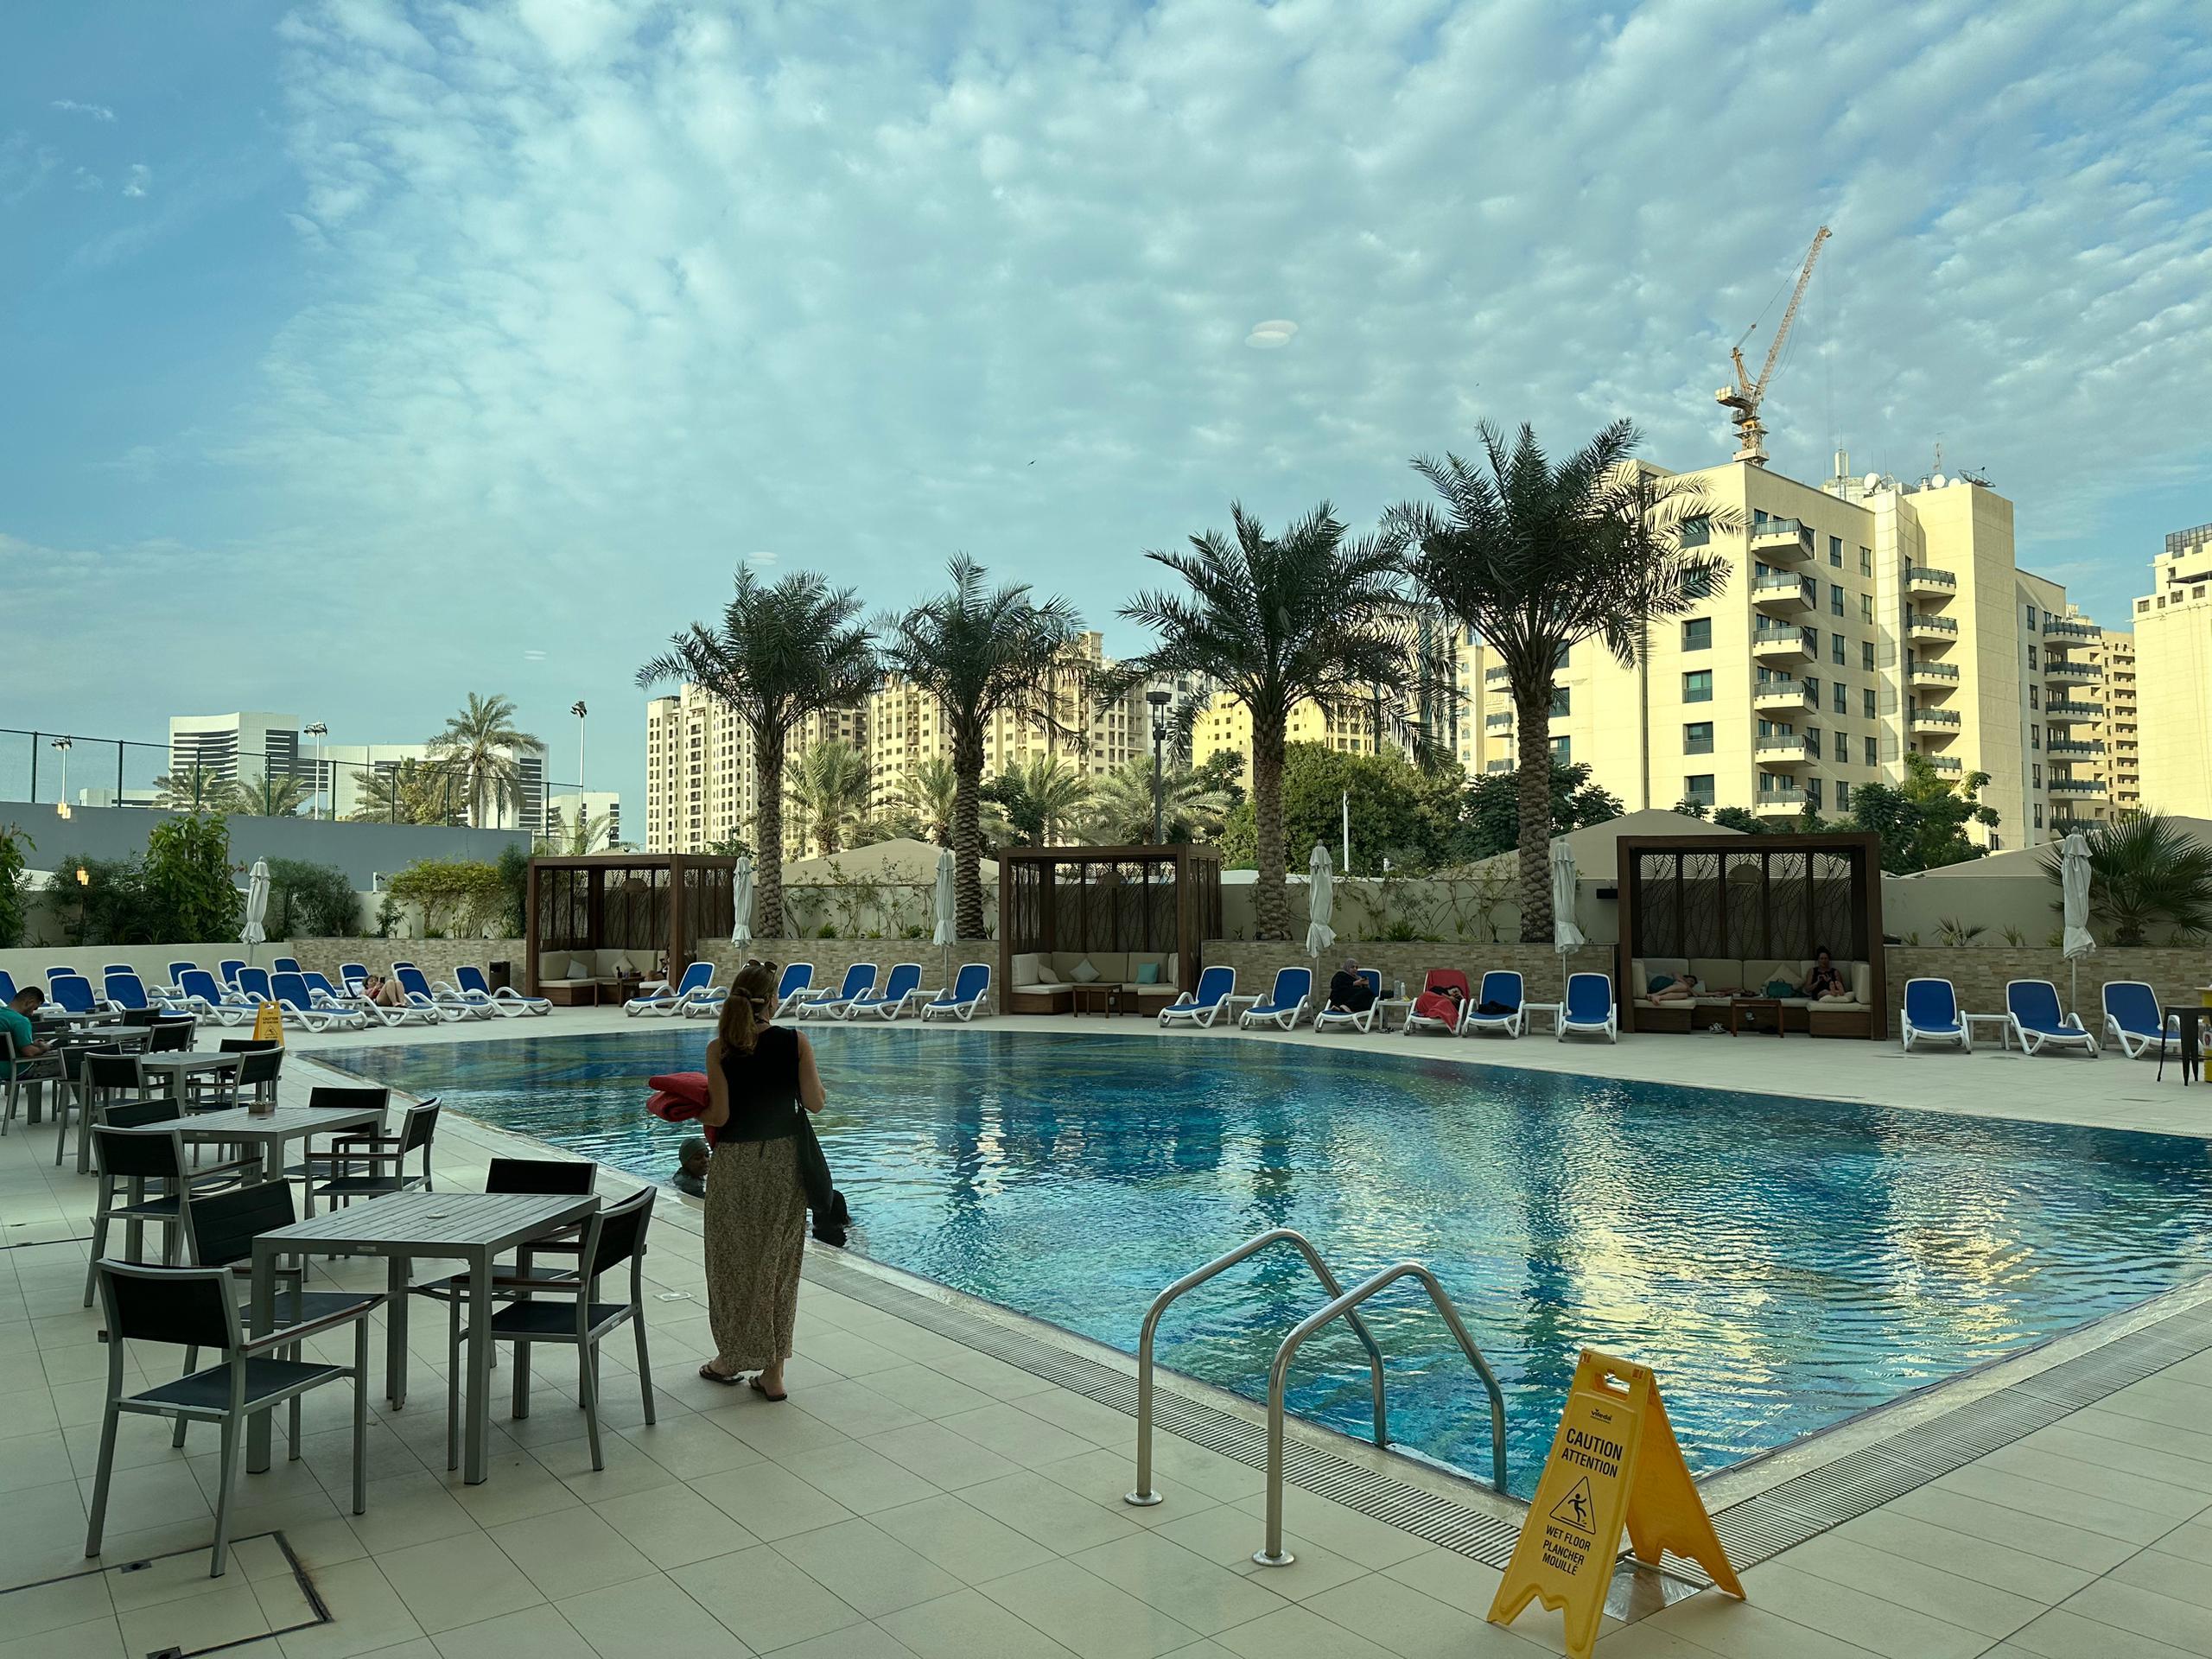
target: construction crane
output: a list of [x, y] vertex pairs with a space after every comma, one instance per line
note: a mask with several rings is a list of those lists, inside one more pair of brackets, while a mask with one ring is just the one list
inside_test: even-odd
[[1729, 409], [1738, 447], [1733, 459], [1764, 467], [1769, 460], [1764, 442], [1764, 428], [1758, 413], [1770, 381], [1823, 245], [1831, 232], [1825, 225], [1818, 229], [1807, 252], [1789, 303], [1774, 333], [1765, 360], [1756, 381], [1749, 378], [1741, 346], [1758, 326], [1756, 321], [1731, 351], [1737, 384], [1717, 390], [1716, 402]]

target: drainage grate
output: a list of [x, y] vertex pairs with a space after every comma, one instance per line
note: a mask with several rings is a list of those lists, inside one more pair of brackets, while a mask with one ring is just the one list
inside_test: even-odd
[[[188, 1649], [175, 1645], [149, 1651], [144, 1659], [188, 1659], [259, 1643], [331, 1624], [334, 1618], [281, 1529], [232, 1541], [233, 1548], [262, 1538], [270, 1539], [286, 1559], [305, 1617], [254, 1633], [234, 1637], [204, 1647]], [[25, 1592], [111, 1573], [118, 1575], [146, 1572], [160, 1562], [188, 1558], [203, 1568], [209, 1551], [204, 1544], [112, 1566], [97, 1567], [0, 1591], [0, 1630], [4, 1630], [10, 1618], [8, 1598]], [[264, 1620], [268, 1618], [265, 1593], [248, 1599], [264, 1602]], [[259, 1580], [264, 1588], [281, 1581], [281, 1578]]]

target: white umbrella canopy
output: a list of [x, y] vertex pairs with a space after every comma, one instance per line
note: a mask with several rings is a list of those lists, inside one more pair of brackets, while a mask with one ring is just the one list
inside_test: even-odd
[[753, 910], [755, 878], [753, 857], [748, 854], [741, 854], [733, 870], [733, 927], [730, 942], [740, 946], [750, 943], [753, 938], [752, 918]]
[[1316, 842], [1308, 865], [1310, 884], [1309, 921], [1306, 941], [1309, 954], [1316, 958], [1333, 944], [1337, 936], [1331, 925], [1333, 911], [1333, 871], [1326, 844]]
[[2084, 835], [2077, 830], [2069, 833], [2061, 846], [2060, 868], [2063, 898], [2062, 955], [2069, 962], [2069, 998], [2078, 1013], [2078, 959], [2097, 948], [2088, 929], [2091, 873], [2090, 852]]
[[950, 848], [940, 849], [937, 861], [932, 897], [933, 929], [931, 940], [941, 947], [940, 978], [949, 971], [949, 946], [954, 940], [957, 930], [956, 915], [956, 856]]
[[248, 947], [250, 962], [253, 948], [266, 940], [264, 922], [270, 893], [270, 876], [265, 859], [257, 859], [250, 869], [240, 942]]
[[1586, 943], [1585, 937], [1574, 921], [1578, 887], [1574, 849], [1564, 837], [1551, 843], [1552, 899], [1555, 950], [1562, 957]]

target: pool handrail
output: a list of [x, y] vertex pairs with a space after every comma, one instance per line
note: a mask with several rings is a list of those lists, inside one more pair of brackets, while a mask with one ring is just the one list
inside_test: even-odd
[[1295, 1558], [1282, 1548], [1285, 1395], [1288, 1363], [1308, 1337], [1340, 1317], [1357, 1322], [1358, 1305], [1402, 1277], [1417, 1277], [1479, 1377], [1491, 1400], [1494, 1485], [1500, 1495], [1507, 1492], [1504, 1408], [1501, 1387], [1491, 1368], [1467, 1332], [1452, 1300], [1427, 1267], [1407, 1260], [1383, 1269], [1335, 1298], [1292, 1329], [1279, 1348], [1269, 1373], [1265, 1548], [1252, 1557], [1256, 1564], [1272, 1567], [1288, 1566]]
[[[1143, 1508], [1162, 1501], [1151, 1483], [1153, 1426], [1154, 1346], [1157, 1327], [1166, 1310], [1185, 1293], [1275, 1243], [1287, 1243], [1297, 1247], [1336, 1306], [1344, 1294], [1341, 1284], [1313, 1244], [1296, 1230], [1283, 1228], [1262, 1232], [1169, 1285], [1152, 1301], [1141, 1325], [1138, 1352], [1136, 1489], [1125, 1495], [1125, 1503]], [[1371, 1372], [1376, 1445], [1388, 1446], [1384, 1379], [1381, 1351], [1365, 1322], [1354, 1312], [1347, 1319], [1368, 1354]]]

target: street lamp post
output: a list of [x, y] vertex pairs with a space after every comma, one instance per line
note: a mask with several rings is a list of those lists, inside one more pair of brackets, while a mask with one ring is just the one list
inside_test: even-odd
[[60, 755], [60, 774], [59, 801], [61, 810], [61, 816], [69, 816], [67, 782], [69, 753], [73, 746], [71, 737], [64, 735], [53, 739], [50, 747]]
[[585, 766], [588, 708], [584, 700], [580, 699], [573, 703], [569, 712], [578, 719], [579, 728], [578, 795], [579, 798], [578, 815], [580, 820], [584, 817], [586, 810], [582, 799], [585, 788]]
[[1153, 844], [1164, 844], [1164, 786], [1163, 758], [1164, 745], [1168, 731], [1167, 708], [1172, 699], [1171, 693], [1164, 688], [1155, 687], [1147, 692], [1147, 700], [1152, 709], [1152, 731], [1154, 763], [1153, 785], [1154, 807]]
[[[323, 786], [323, 740], [327, 732], [327, 723], [318, 721], [307, 725], [303, 729], [304, 734], [315, 738], [315, 757], [314, 778], [314, 792], [311, 798], [311, 817], [319, 821], [321, 790]], [[332, 792], [334, 818], [334, 787]]]

